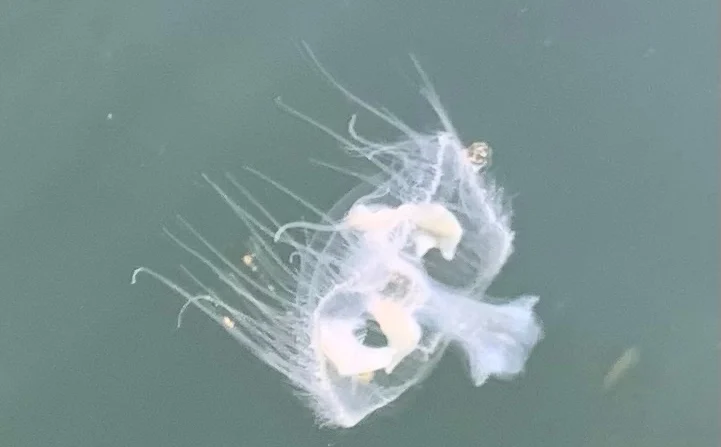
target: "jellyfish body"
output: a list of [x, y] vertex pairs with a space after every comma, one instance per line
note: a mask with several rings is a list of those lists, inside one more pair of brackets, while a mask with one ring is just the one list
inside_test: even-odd
[[382, 347], [373, 347], [365, 346], [357, 337], [356, 332], [358, 328], [363, 326], [364, 322], [360, 320], [342, 320], [329, 318], [320, 320], [318, 324], [319, 330], [318, 334], [322, 353], [329, 362], [331, 362], [340, 376], [348, 377], [361, 376], [385, 368], [394, 361], [396, 351], [392, 346]]
[[[376, 143], [357, 135], [354, 116], [350, 121], [348, 139], [279, 101], [284, 109], [333, 136], [347, 152], [366, 158], [378, 171], [324, 212], [277, 182], [256, 173], [319, 216], [321, 223], [293, 222], [283, 225], [234, 178], [228, 180], [258, 212], [252, 213], [213, 179], [204, 178], [249, 230], [256, 270], [265, 272], [272, 284], [264, 283], [234, 264], [188, 223], [180, 221], [198, 243], [194, 246], [167, 231], [169, 236], [212, 274], [212, 283], [184, 268], [194, 288], [185, 287], [151, 269], [140, 267], [132, 275], [149, 274], [182, 296], [188, 302], [207, 314], [261, 360], [288, 378], [323, 425], [352, 427], [376, 410], [392, 402], [431, 371], [449, 344], [455, 344], [465, 353], [473, 382], [478, 386], [490, 377], [511, 377], [521, 372], [529, 353], [541, 337], [540, 324], [533, 311], [537, 297], [523, 297], [500, 304], [487, 302], [485, 291], [511, 254], [513, 237], [509, 208], [504, 204], [502, 192], [483, 169], [491, 156], [489, 146], [463, 146], [423, 70], [415, 63], [423, 83], [421, 91], [439, 118], [441, 128], [433, 133], [418, 133], [389, 113], [371, 106], [343, 87], [316, 60], [317, 66], [330, 82], [355, 104], [394, 127], [402, 134], [396, 143]], [[275, 249], [274, 241], [292, 248], [296, 264], [287, 263]]]
[[491, 377], [509, 379], [522, 372], [529, 355], [542, 335], [540, 324], [532, 310], [539, 298], [535, 296], [523, 296], [501, 304], [492, 304], [467, 297], [436, 283], [431, 302], [417, 314], [417, 319], [445, 335], [449, 341], [459, 347], [466, 356], [470, 375], [475, 385], [480, 386]]
[[380, 205], [371, 207], [362, 203], [357, 203], [349, 210], [342, 223], [326, 225], [303, 222], [291, 222], [281, 226], [276, 232], [273, 238], [277, 241], [285, 231], [296, 228], [317, 231], [336, 231], [347, 230], [361, 232], [365, 237], [383, 240], [387, 235], [399, 226], [405, 223], [412, 226], [414, 230], [413, 241], [416, 248], [416, 255], [421, 258], [431, 249], [438, 248], [445, 259], [450, 261], [455, 256], [455, 251], [463, 232], [460, 223], [450, 211], [441, 204], [433, 203], [404, 203], [396, 208]]

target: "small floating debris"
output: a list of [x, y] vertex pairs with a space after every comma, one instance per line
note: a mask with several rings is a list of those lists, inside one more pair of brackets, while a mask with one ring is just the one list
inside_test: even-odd
[[251, 252], [247, 253], [242, 257], [242, 261], [251, 271], [256, 272], [258, 268], [256, 264], [255, 263], [255, 254]]
[[603, 387], [605, 391], [608, 391], [614, 387], [630, 370], [636, 366], [640, 359], [640, 350], [638, 346], [632, 346], [625, 350], [617, 359], [605, 375], [603, 381]]
[[230, 317], [226, 316], [222, 318], [222, 321], [223, 325], [228, 329], [232, 329], [235, 327], [235, 323]]

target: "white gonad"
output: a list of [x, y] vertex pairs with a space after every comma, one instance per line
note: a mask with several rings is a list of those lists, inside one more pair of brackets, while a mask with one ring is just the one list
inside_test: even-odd
[[[144, 273], [156, 278], [187, 300], [180, 314], [191, 304], [212, 318], [256, 356], [287, 378], [324, 426], [352, 427], [376, 410], [389, 404], [430, 372], [450, 343], [464, 351], [474, 385], [481, 385], [490, 377], [509, 378], [521, 372], [531, 351], [543, 334], [533, 309], [538, 297], [529, 296], [503, 301], [488, 298], [485, 292], [511, 254], [514, 234], [510, 228], [510, 210], [486, 170], [492, 153], [487, 143], [462, 144], [425, 73], [413, 58], [422, 82], [421, 91], [441, 122], [435, 133], [418, 133], [387, 111], [369, 105], [342, 86], [321, 66], [309, 48], [305, 47], [321, 73], [355, 105], [391, 126], [402, 135], [395, 143], [376, 143], [357, 134], [355, 114], [350, 120], [347, 138], [277, 100], [280, 107], [331, 135], [347, 151], [370, 162], [377, 174], [369, 177], [343, 168], [334, 168], [363, 180], [326, 213], [289, 189], [255, 171], [250, 170], [318, 216], [320, 223], [294, 222], [283, 225], [233, 177], [227, 177], [244, 201], [232, 197], [221, 185], [203, 176], [249, 231], [252, 253], [242, 258], [251, 271], [232, 262], [187, 222], [180, 221], [196, 242], [190, 243], [165, 230], [167, 234], [210, 274], [203, 275], [182, 267], [191, 284], [186, 287], [146, 267], [136, 268], [131, 282]], [[284, 247], [293, 251], [289, 261], [279, 254]]]
[[460, 241], [463, 231], [459, 221], [450, 211], [441, 204], [433, 203], [405, 203], [395, 208], [382, 205], [369, 206], [362, 203], [357, 203], [350, 208], [342, 223], [328, 225], [299, 222], [291, 222], [280, 227], [273, 236], [276, 243], [285, 231], [295, 228], [317, 231], [357, 231], [370, 240], [379, 241], [387, 240], [388, 235], [404, 223], [410, 225], [414, 230], [412, 238], [417, 257], [423, 257], [430, 249], [438, 248], [445, 259], [449, 261], [454, 257], [456, 248]]

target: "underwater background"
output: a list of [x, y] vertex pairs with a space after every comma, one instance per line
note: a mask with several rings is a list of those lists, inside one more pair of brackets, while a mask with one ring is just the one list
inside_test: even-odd
[[[0, 308], [0, 447], [95, 446], [399, 447], [452, 446], [654, 447], [719, 445], [719, 66], [719, 8], [717, 0], [672, 1], [572, 0], [431, 2], [360, 0], [260, 1], [197, 0], [61, 1], [0, 2]], [[352, 163], [329, 137], [283, 113], [272, 101], [276, 96], [342, 132], [354, 108], [323, 80], [300, 50], [306, 41], [329, 70], [361, 97], [389, 109], [417, 129], [432, 130], [436, 121], [419, 94], [409, 53], [414, 53], [429, 74], [458, 131], [466, 141], [487, 140], [494, 148], [492, 171], [513, 198], [516, 251], [490, 290], [499, 297], [538, 293], [546, 335], [531, 355], [525, 374], [511, 382], [493, 381], [474, 389], [461, 359], [451, 350], [422, 385], [351, 430], [322, 430], [284, 382], [198, 311], [189, 311], [180, 330], [175, 327], [180, 298], [150, 278], [130, 286], [132, 269], [145, 264], [175, 277], [188, 257], [162, 234], [163, 226], [173, 229], [181, 213], [229, 256], [243, 257], [248, 234], [201, 178], [234, 174], [283, 220], [298, 219], [297, 206], [242, 169], [251, 165], [326, 209], [358, 182], [308, 163], [310, 157], [352, 168]], [[358, 127], [371, 137], [393, 136], [383, 125], [362, 115]]]

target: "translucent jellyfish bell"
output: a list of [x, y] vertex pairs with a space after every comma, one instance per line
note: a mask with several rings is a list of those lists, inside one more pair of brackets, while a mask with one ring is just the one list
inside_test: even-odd
[[[341, 91], [345, 97], [364, 111], [389, 125], [401, 134], [395, 142], [374, 142], [360, 135], [356, 130], [357, 116], [353, 115], [348, 124], [348, 138], [342, 135], [277, 99], [279, 106], [334, 138], [350, 154], [368, 159], [381, 173], [371, 179], [354, 173], [350, 174], [372, 183], [377, 189], [370, 199], [365, 197], [358, 201], [365, 207], [387, 207], [440, 205], [439, 209], [450, 211], [464, 232], [464, 241], [457, 244], [457, 253], [447, 249], [441, 251], [445, 261], [453, 260], [454, 268], [429, 269], [430, 274], [446, 275], [438, 279], [464, 287], [470, 292], [484, 293], [512, 253], [514, 234], [510, 227], [511, 209], [505, 202], [502, 188], [498, 187], [485, 170], [491, 161], [493, 149], [485, 142], [475, 142], [468, 146], [462, 142], [429, 79], [414, 57], [412, 60], [422, 81], [420, 90], [441, 123], [437, 131], [425, 133], [418, 132], [385, 109], [372, 106], [339, 83], [320, 63], [306, 44], [306, 50], [318, 69], [333, 87]], [[412, 240], [420, 242], [419, 253], [426, 252], [433, 248], [420, 232], [420, 240], [413, 236]], [[304, 225], [291, 222], [283, 230]], [[341, 229], [342, 225], [330, 227], [335, 230]], [[307, 227], [316, 231], [320, 227]]]
[[[350, 427], [397, 398], [431, 371], [450, 342], [466, 353], [473, 382], [480, 386], [489, 376], [508, 377], [520, 373], [531, 350], [542, 334], [533, 310], [537, 297], [524, 297], [502, 304], [485, 303], [485, 291], [512, 251], [509, 211], [503, 204], [501, 190], [496, 188], [483, 169], [490, 159], [490, 150], [463, 146], [423, 71], [417, 66], [423, 82], [422, 92], [442, 122], [439, 132], [424, 134], [413, 130], [391, 114], [372, 107], [341, 86], [318, 64], [323, 74], [354, 103], [399, 130], [403, 138], [392, 144], [374, 143], [355, 132], [355, 117], [350, 120], [348, 139], [278, 101], [287, 111], [329, 133], [349, 152], [366, 158], [380, 173], [371, 177], [345, 171], [364, 181], [325, 212], [278, 183], [251, 170], [317, 215], [320, 223], [293, 222], [283, 225], [238, 182], [229, 176], [230, 183], [245, 200], [241, 203], [217, 183], [204, 177], [251, 234], [252, 271], [237, 266], [183, 219], [180, 223], [194, 239], [194, 244], [165, 232], [207, 272], [206, 277], [183, 267], [190, 283], [184, 286], [146, 267], [135, 269], [133, 283], [142, 272], [156, 278], [187, 300], [183, 310], [191, 304], [209, 316], [261, 360], [286, 377], [323, 425]], [[275, 242], [294, 250], [287, 263]], [[264, 272], [263, 281], [252, 272]]]
[[486, 291], [513, 251], [514, 233], [510, 227], [511, 210], [504, 198], [503, 189], [497, 186], [486, 170], [491, 160], [492, 150], [486, 142], [476, 142], [467, 147], [462, 143], [428, 78], [417, 62], [413, 60], [423, 82], [421, 90], [442, 124], [435, 133], [419, 133], [387, 111], [372, 106], [352, 93], [334, 79], [306, 48], [322, 74], [353, 103], [396, 129], [403, 137], [392, 143], [377, 143], [359, 135], [355, 128], [357, 118], [354, 114], [348, 124], [349, 139], [279, 101], [286, 110], [335, 138], [349, 153], [363, 156], [381, 170], [373, 179], [349, 173], [376, 187], [375, 193], [362, 197], [363, 207], [383, 207], [394, 212], [384, 221], [395, 225], [395, 230], [387, 233], [392, 244], [403, 256], [417, 263], [418, 275], [428, 293], [426, 304], [414, 310], [413, 317], [424, 330], [442, 334], [444, 341], [458, 345], [467, 355], [470, 371], [476, 385], [480, 385], [492, 376], [506, 378], [520, 374], [532, 349], [542, 337], [541, 325], [533, 309], [539, 297], [527, 296], [504, 300], [487, 298]]
[[[440, 357], [445, 343], [442, 333], [421, 328], [412, 313], [428, 299], [423, 271], [404, 259], [392, 243], [378, 244], [355, 231], [317, 232], [302, 240], [283, 236], [280, 240], [294, 248], [299, 267], [294, 267], [283, 261], [270, 245], [275, 234], [270, 225], [278, 227], [277, 221], [231, 176], [230, 181], [259, 211], [255, 217], [216, 182], [204, 177], [241, 220], [252, 235], [254, 270], [262, 271], [272, 282], [267, 284], [235, 265], [186, 221], [181, 220], [182, 225], [196, 241], [194, 245], [167, 231], [168, 235], [217, 279], [213, 284], [184, 268], [191, 285], [187, 287], [151, 269], [140, 267], [133, 273], [133, 284], [142, 273], [155, 277], [213, 319], [256, 356], [286, 377], [316, 414], [321, 425], [348, 427], [355, 425], [369, 414], [391, 402], [427, 375]], [[344, 213], [354, 201], [346, 196], [327, 215], [273, 181], [268, 180], [314, 210], [327, 222]], [[375, 332], [386, 340], [385, 345], [375, 346], [369, 342]]]

